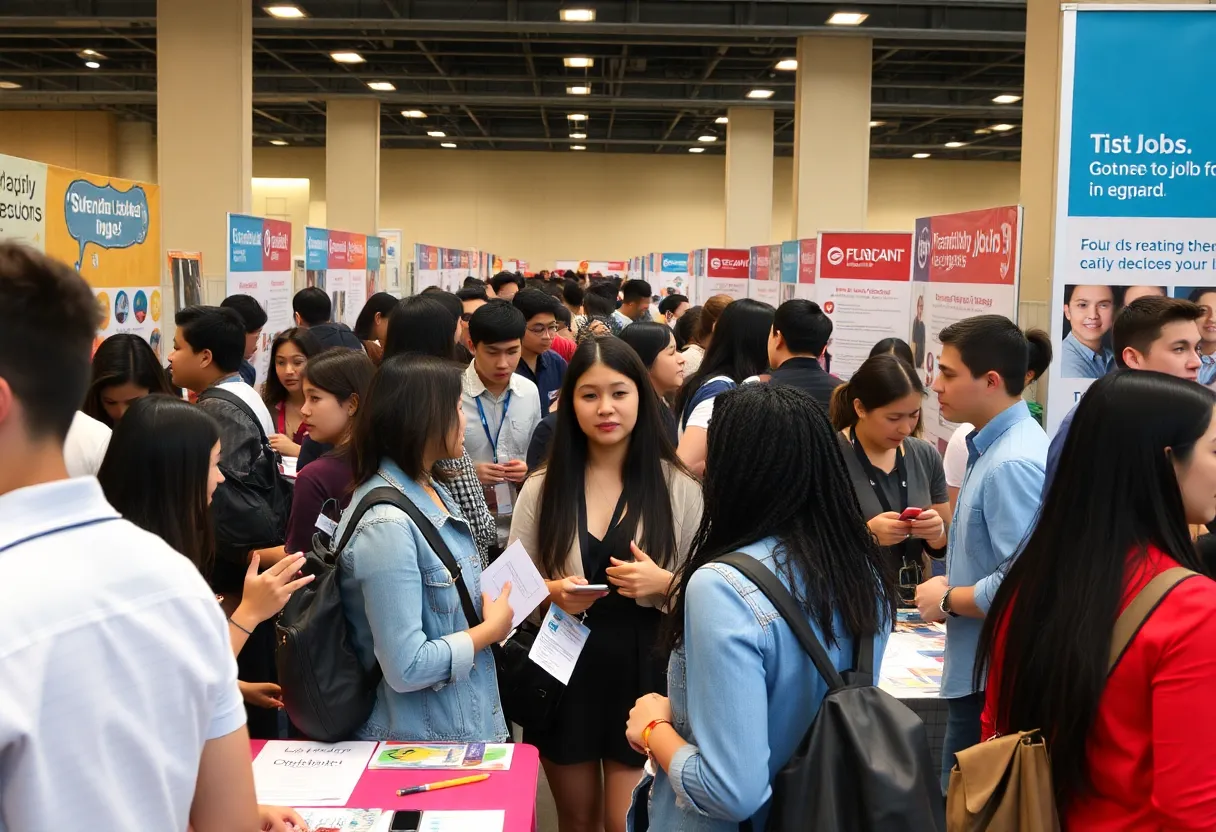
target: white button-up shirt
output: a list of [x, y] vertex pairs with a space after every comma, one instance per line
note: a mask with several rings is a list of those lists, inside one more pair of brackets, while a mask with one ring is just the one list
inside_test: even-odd
[[43, 829], [182, 830], [186, 829], [204, 743], [239, 729], [246, 722], [226, 622], [215, 598], [192, 563], [161, 540], [118, 517], [93, 477], [43, 483], [0, 495], [0, 755], [0, 832]]

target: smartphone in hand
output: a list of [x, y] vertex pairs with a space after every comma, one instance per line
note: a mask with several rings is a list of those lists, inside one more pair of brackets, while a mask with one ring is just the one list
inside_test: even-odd
[[921, 508], [909, 507], [902, 512], [898, 518], [900, 522], [909, 522], [918, 518], [923, 511]]

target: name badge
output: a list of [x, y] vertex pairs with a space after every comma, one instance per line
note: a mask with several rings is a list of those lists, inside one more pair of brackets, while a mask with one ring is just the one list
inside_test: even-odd
[[321, 513], [316, 519], [315, 524], [315, 528], [332, 538], [337, 530], [338, 523]]
[[529, 658], [564, 684], [568, 684], [573, 670], [590, 634], [589, 628], [555, 604], [551, 604], [529, 653]]
[[509, 484], [504, 482], [493, 485], [497, 514], [502, 515], [510, 515], [513, 511], [513, 503], [511, 489]]

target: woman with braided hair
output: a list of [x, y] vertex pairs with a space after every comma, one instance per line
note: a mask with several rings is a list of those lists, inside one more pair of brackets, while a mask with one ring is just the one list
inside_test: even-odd
[[668, 698], [653, 694], [640, 698], [630, 714], [626, 734], [632, 746], [649, 754], [657, 772], [637, 786], [631, 811], [632, 829], [641, 832], [640, 816], [648, 811], [649, 829], [725, 832], [750, 819], [753, 830], [766, 829], [773, 776], [788, 761], [811, 724], [827, 691], [826, 685], [790, 629], [764, 595], [739, 570], [714, 560], [735, 551], [752, 557], [773, 571], [795, 598], [837, 669], [850, 669], [857, 639], [872, 639], [875, 658], [883, 655], [897, 601], [891, 562], [874, 541], [861, 514], [835, 433], [821, 407], [806, 393], [790, 387], [755, 384], [720, 394], [708, 432], [703, 517], [688, 560], [675, 572], [674, 608], [669, 618]]

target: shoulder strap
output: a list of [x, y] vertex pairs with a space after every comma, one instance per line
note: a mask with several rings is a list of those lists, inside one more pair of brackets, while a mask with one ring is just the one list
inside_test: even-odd
[[1173, 567], [1158, 574], [1142, 589], [1120, 615], [1116, 622], [1111, 643], [1108, 667], [1108, 675], [1114, 671], [1131, 642], [1147, 620], [1168, 594], [1172, 590], [1179, 584], [1198, 573], [1182, 567]]
[[403, 498], [401, 507], [420, 530], [430, 546], [452, 576], [458, 592], [469, 628], [481, 623], [481, 618], [477, 611], [463, 578], [461, 567], [436, 528], [417, 506], [411, 501]]
[[230, 391], [217, 386], [213, 386], [208, 388], [199, 395], [199, 400], [212, 399], [219, 399], [227, 402], [239, 408], [253, 423], [257, 429], [263, 445], [268, 445], [268, 439], [260, 420], [245, 401], [241, 397]]
[[410, 501], [398, 490], [390, 486], [383, 486], [374, 489], [367, 493], [350, 511], [350, 520], [341, 537], [332, 549], [335, 555], [339, 554], [345, 547], [357, 529], [359, 523], [367, 512], [376, 505], [389, 504], [405, 510], [405, 504]]
[[824, 648], [806, 620], [806, 616], [793, 597], [771, 570], [754, 558], [740, 552], [736, 552], [716, 558], [715, 562], [724, 563], [733, 567], [749, 578], [774, 605], [802, 646], [831, 690], [845, 687], [846, 683], [831, 661]]

